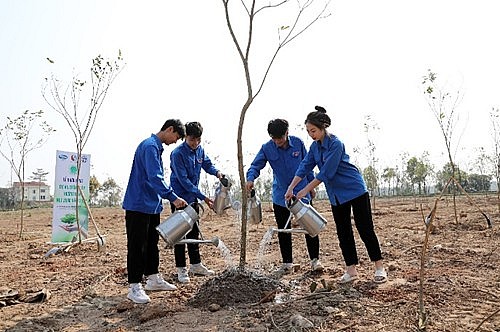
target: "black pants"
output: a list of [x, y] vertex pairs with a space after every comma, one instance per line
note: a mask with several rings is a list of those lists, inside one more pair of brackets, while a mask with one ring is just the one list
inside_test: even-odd
[[371, 261], [379, 261], [382, 257], [379, 242], [375, 233], [372, 217], [369, 195], [370, 194], [366, 193], [358, 197], [341, 205], [331, 206], [337, 232], [340, 247], [346, 266], [354, 265], [359, 263], [358, 259], [353, 231], [351, 221], [351, 208], [353, 213], [356, 228], [368, 252], [369, 257]]
[[146, 214], [134, 211], [127, 210], [125, 214], [127, 239], [127, 259], [128, 283], [140, 283], [144, 275], [149, 275], [158, 273], [159, 261], [159, 254], [158, 245], [159, 235], [156, 229], [160, 222], [160, 214]]
[[[292, 233], [284, 233], [278, 232], [278, 237], [281, 254], [283, 263], [293, 263], [292, 246]], [[288, 208], [275, 204], [273, 204], [273, 208], [276, 221], [279, 229], [283, 229], [291, 213]], [[309, 256], [311, 260], [319, 258], [319, 236], [312, 237], [305, 233], [306, 244], [308, 251]], [[286, 228], [291, 228], [291, 221]]]
[[[186, 267], [186, 255], [185, 257], [186, 244], [178, 244], [174, 246], [174, 254], [176, 267]], [[193, 243], [188, 243], [187, 247], [190, 263], [191, 264], [197, 264], [201, 262], [201, 258], [199, 250], [199, 244]], [[198, 223], [194, 223], [192, 230], [187, 233], [186, 236], [187, 239], [199, 239], [199, 233]], [[199, 207], [197, 203], [191, 204], [197, 213], [199, 213]], [[172, 214], [176, 209], [172, 203], [171, 206]]]

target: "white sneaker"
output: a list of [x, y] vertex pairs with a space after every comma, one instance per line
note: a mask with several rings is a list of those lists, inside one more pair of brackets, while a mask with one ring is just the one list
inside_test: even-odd
[[129, 285], [129, 291], [127, 297], [129, 299], [135, 303], [142, 304], [144, 304], [150, 302], [150, 298], [149, 297], [145, 292], [141, 284], [139, 283], [133, 283]]
[[324, 270], [324, 266], [322, 264], [319, 260], [319, 259], [316, 258], [311, 261], [311, 267], [313, 271], [322, 271]]
[[211, 276], [215, 274], [216, 273], [212, 270], [210, 270], [201, 263], [197, 263], [199, 264], [192, 264], [190, 267], [189, 272], [193, 274], [198, 275]]
[[175, 285], [171, 284], [164, 280], [161, 274], [154, 274], [148, 276], [145, 288], [145, 290], [152, 291], [166, 291], [178, 289]]
[[283, 275], [285, 274], [289, 274], [293, 272], [294, 272], [294, 267], [293, 263], [284, 263], [274, 272], [277, 274]]
[[178, 281], [182, 283], [189, 283], [190, 281], [190, 277], [189, 279], [187, 268], [185, 267], [177, 267], [177, 271]]

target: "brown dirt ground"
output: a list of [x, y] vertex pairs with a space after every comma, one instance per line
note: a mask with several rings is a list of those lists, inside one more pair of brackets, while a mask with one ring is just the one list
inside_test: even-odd
[[[94, 208], [92, 212], [102, 234], [106, 235], [105, 251], [99, 251], [95, 242], [76, 245], [70, 251], [44, 257], [54, 245], [49, 244], [51, 232], [51, 208], [26, 210], [24, 239], [16, 237], [20, 212], [0, 212], [0, 300], [0, 330], [14, 331], [303, 331], [417, 331], [419, 322], [420, 258], [425, 236], [423, 216], [428, 214], [434, 203], [434, 198], [376, 199], [374, 214], [375, 225], [389, 272], [389, 282], [379, 285], [372, 283], [373, 269], [361, 241], [357, 238], [358, 250], [361, 261], [359, 268], [360, 278], [350, 285], [340, 285], [336, 282], [343, 272], [343, 264], [328, 203], [324, 201], [316, 202], [316, 209], [328, 219], [328, 226], [320, 233], [321, 259], [326, 268], [322, 273], [310, 273], [303, 235], [294, 235], [294, 262], [300, 264], [294, 274], [277, 277], [271, 273], [281, 263], [276, 234], [262, 255], [258, 254], [264, 233], [275, 224], [270, 204], [264, 203], [264, 225], [249, 225], [246, 270], [235, 270], [214, 246], [202, 245], [201, 250], [204, 263], [218, 272], [215, 277], [192, 277], [190, 284], [184, 285], [176, 283], [172, 250], [161, 247], [161, 271], [166, 279], [177, 284], [177, 291], [151, 293], [152, 302], [146, 305], [136, 305], [127, 300], [126, 261], [126, 241], [123, 212], [120, 208]], [[423, 306], [427, 319], [427, 331], [500, 331], [500, 237], [496, 197], [473, 196], [476, 207], [463, 197], [458, 198], [459, 222], [454, 223], [452, 199], [448, 197], [439, 202], [433, 231], [430, 235], [423, 279]], [[200, 227], [206, 239], [217, 235], [232, 253], [233, 263], [239, 264], [240, 230], [234, 211], [230, 210], [224, 217], [210, 212], [203, 217]], [[486, 213], [496, 223], [491, 230], [477, 207]], [[312, 323], [312, 327], [298, 324], [302, 318]], [[90, 233], [96, 233], [90, 222]]]

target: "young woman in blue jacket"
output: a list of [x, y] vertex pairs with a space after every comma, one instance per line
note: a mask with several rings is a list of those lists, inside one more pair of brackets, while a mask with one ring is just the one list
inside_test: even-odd
[[315, 106], [316, 111], [309, 113], [305, 121], [306, 128], [309, 135], [314, 141], [311, 145], [308, 153], [299, 166], [292, 181], [285, 194], [285, 199], [291, 199], [293, 195], [293, 189], [316, 165], [320, 172], [302, 189], [295, 194], [297, 199], [304, 197], [322, 182], [325, 184], [335, 223], [340, 247], [346, 267], [345, 272], [339, 282], [344, 283], [352, 281], [358, 277], [356, 267], [359, 263], [351, 221], [351, 209], [353, 214], [356, 228], [367, 250], [370, 259], [375, 265], [374, 282], [379, 283], [387, 282], [387, 274], [384, 268], [379, 242], [374, 230], [369, 194], [362, 176], [357, 167], [350, 163], [348, 155], [345, 150], [344, 144], [334, 135], [326, 131], [332, 121], [322, 106]]

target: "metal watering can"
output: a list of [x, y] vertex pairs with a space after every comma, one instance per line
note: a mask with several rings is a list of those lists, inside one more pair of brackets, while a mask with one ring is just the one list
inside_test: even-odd
[[165, 240], [169, 246], [173, 246], [179, 242], [193, 227], [195, 223], [199, 220], [199, 216], [195, 209], [191, 205], [187, 205], [184, 209], [174, 211], [166, 220], [156, 227], [156, 229], [161, 237]]
[[221, 177], [219, 185], [215, 192], [215, 196], [214, 200], [213, 209], [218, 215], [222, 215], [225, 210], [232, 207], [231, 198], [229, 195], [231, 184], [229, 180], [225, 177]]
[[257, 196], [256, 197], [255, 189], [251, 189], [250, 197], [248, 201], [247, 214], [248, 222], [254, 224], [258, 224], [262, 222], [262, 213], [261, 202]]
[[326, 227], [327, 221], [324, 217], [320, 214], [309, 204], [305, 203], [300, 200], [293, 197], [291, 200], [287, 201], [287, 206], [288, 208], [296, 219], [297, 222], [310, 236], [315, 237]]
[[[192, 206], [188, 205], [182, 210], [177, 210], [156, 228], [159, 234], [165, 241], [170, 248], [177, 244], [212, 244], [217, 247], [219, 246], [220, 240], [217, 236], [209, 240], [188, 239], [184, 238], [189, 231], [193, 228], [194, 224], [198, 222], [200, 216]], [[204, 212], [202, 205], [199, 205], [200, 209]]]

